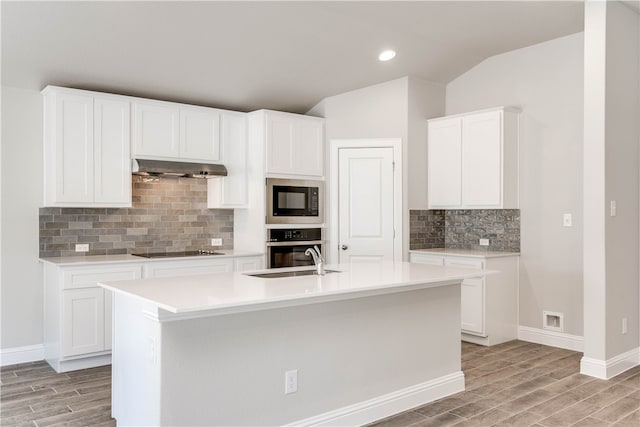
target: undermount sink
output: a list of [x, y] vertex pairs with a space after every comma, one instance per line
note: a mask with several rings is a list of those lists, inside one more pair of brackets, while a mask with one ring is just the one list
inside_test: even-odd
[[[308, 270], [288, 271], [282, 271], [265, 273], [261, 273], [247, 274], [247, 275], [255, 277], [266, 278], [279, 278], [300, 276], [317, 275], [316, 269], [312, 270]], [[336, 270], [325, 270], [325, 274], [340, 272]]]

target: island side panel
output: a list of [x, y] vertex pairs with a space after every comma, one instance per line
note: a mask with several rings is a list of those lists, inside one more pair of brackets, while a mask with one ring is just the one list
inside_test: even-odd
[[155, 307], [150, 307], [139, 300], [114, 292], [113, 297], [113, 330], [112, 369], [112, 415], [117, 421], [118, 426], [127, 426], [160, 425], [160, 395], [161, 339], [161, 324], [145, 315], [147, 311], [155, 311]]
[[[161, 396], [161, 425], [281, 425], [306, 419], [455, 374], [461, 374], [460, 333], [460, 284], [355, 299], [246, 313], [162, 323]], [[285, 371], [298, 370], [298, 392], [285, 395]], [[461, 378], [456, 389], [410, 404], [416, 406], [463, 389]], [[395, 408], [392, 413], [386, 413], [381, 407], [371, 421], [408, 408]]]

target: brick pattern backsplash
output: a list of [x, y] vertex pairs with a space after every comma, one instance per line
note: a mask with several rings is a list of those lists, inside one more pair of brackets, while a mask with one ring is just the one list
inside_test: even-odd
[[[207, 184], [205, 179], [181, 178], [152, 178], [133, 176], [132, 195], [132, 208], [40, 208], [40, 257], [76, 256], [81, 255], [102, 255], [210, 249], [209, 238], [223, 238], [223, 244], [219, 249], [233, 249], [233, 210], [223, 209], [207, 209]], [[84, 253], [75, 252], [75, 243], [88, 243], [90, 250]]]
[[[445, 247], [456, 249], [472, 249], [514, 252], [520, 252], [520, 211], [516, 209], [494, 209], [492, 210], [447, 210], [445, 216]], [[490, 243], [488, 247], [479, 245], [479, 238], [489, 239]]]
[[[520, 211], [516, 209], [496, 209], [492, 210], [410, 210], [410, 249], [426, 249], [440, 247], [456, 249], [472, 249], [514, 252], [520, 252]], [[490, 242], [488, 247], [479, 245], [479, 238], [487, 238]]]
[[440, 248], [445, 246], [445, 210], [410, 210], [410, 250], [421, 249]]

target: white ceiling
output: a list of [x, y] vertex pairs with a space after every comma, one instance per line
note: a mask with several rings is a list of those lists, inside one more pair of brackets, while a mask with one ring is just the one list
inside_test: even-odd
[[[1, 11], [2, 85], [40, 90], [50, 84], [184, 102], [245, 111], [266, 108], [295, 112], [305, 112], [325, 97], [409, 75], [445, 84], [490, 56], [577, 32], [582, 31], [584, 10], [582, 1], [488, 1], [266, 2], [3, 2]], [[387, 63], [377, 62], [377, 54], [384, 48], [394, 48], [398, 53], [396, 59]]]

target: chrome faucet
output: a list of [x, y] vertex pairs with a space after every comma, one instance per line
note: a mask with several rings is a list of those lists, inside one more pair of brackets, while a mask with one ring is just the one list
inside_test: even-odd
[[307, 256], [312, 256], [316, 270], [317, 275], [325, 275], [324, 264], [324, 260], [319, 249], [317, 245], [313, 245], [315, 247], [306, 249], [305, 254]]

